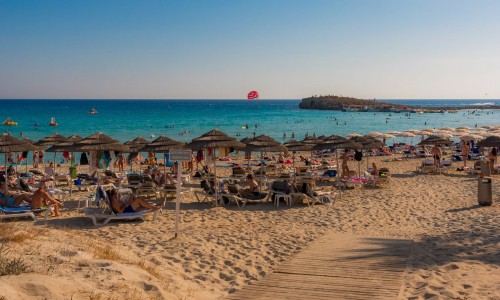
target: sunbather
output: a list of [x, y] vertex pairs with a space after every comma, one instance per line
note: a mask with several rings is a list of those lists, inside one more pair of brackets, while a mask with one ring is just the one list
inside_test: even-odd
[[6, 197], [5, 192], [5, 178], [2, 174], [2, 176], [0, 176], [0, 205], [9, 207], [18, 206], [20, 205], [24, 202], [30, 203], [31, 201], [31, 195], [29, 194], [23, 194], [15, 193], [10, 190], [9, 191], [8, 197]]
[[60, 207], [64, 204], [58, 200], [53, 197], [48, 193], [45, 190], [45, 182], [40, 182], [38, 189], [36, 190], [31, 198], [31, 208], [34, 209], [38, 209], [43, 207], [41, 206], [50, 206], [54, 207], [54, 216], [59, 216], [63, 215], [59, 212]]
[[107, 192], [112, 209], [117, 213], [127, 213], [136, 212], [148, 209], [157, 210], [161, 208], [161, 206], [152, 205], [143, 199], [132, 194], [128, 195], [121, 199], [120, 198], [117, 190], [113, 189]]

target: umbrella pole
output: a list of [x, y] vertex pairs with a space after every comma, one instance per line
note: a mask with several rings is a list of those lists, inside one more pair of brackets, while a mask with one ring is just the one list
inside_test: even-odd
[[166, 166], [167, 162], [166, 158], [166, 154], [164, 151], [164, 173], [166, 177]]
[[339, 199], [342, 200], [342, 191], [340, 183], [340, 176], [339, 176], [340, 174], [338, 166], [339, 165], [338, 162], [338, 149], [335, 149], [336, 155], [337, 172], [337, 183], [339, 191]]
[[218, 184], [217, 179], [216, 166], [215, 153], [215, 149], [213, 149], [212, 154], [214, 165], [214, 176], [215, 194], [215, 206], [219, 205], [218, 204]]
[[179, 219], [180, 207], [181, 195], [180, 197], [181, 180], [182, 164], [179, 160], [177, 167], [177, 174], [176, 193], [176, 199], [175, 218], [175, 239], [178, 235]]
[[293, 167], [292, 165], [293, 177], [293, 181], [294, 185], [296, 181], [295, 170], [295, 151], [293, 151], [292, 154], [292, 159]]
[[4, 153], [5, 162], [4, 160], [5, 166], [4, 170], [5, 184], [5, 198], [7, 202], [9, 198], [8, 193], [8, 182], [7, 165], [7, 153]]
[[54, 152], [54, 156], [53, 171], [53, 177], [54, 189], [56, 185], [55, 179], [56, 169], [56, 156], [57, 152]]

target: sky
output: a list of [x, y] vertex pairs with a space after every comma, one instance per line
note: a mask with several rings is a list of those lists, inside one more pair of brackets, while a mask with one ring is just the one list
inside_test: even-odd
[[339, 95], [370, 99], [500, 99], [500, 1], [490, 0], [247, 0], [135, 0], [0, 0], [0, 99], [37, 98], [62, 99], [244, 99], [249, 91], [257, 89], [262, 99], [297, 99], [314, 95]]

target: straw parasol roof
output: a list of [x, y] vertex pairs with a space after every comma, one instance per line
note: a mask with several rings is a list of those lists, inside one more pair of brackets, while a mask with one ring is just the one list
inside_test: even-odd
[[312, 144], [306, 144], [296, 140], [292, 139], [284, 143], [284, 146], [290, 151], [311, 151], [314, 145]]
[[132, 150], [126, 145], [121, 144], [119, 141], [115, 140], [108, 136], [100, 132], [87, 137], [68, 147], [65, 151], [85, 152], [86, 151], [113, 151], [128, 152]]
[[152, 142], [142, 146], [143, 147], [138, 150], [142, 151], [161, 152], [166, 152], [172, 149], [182, 149], [186, 148], [185, 143], [180, 142], [169, 138], [162, 135], [156, 139]]
[[217, 129], [213, 129], [199, 137], [194, 139], [189, 143], [186, 146], [191, 149], [195, 150], [199, 150], [209, 148], [227, 147], [236, 148], [240, 149], [245, 147], [245, 144], [238, 141], [236, 139], [229, 136], [223, 132]]
[[57, 134], [53, 134], [41, 139], [37, 142], [36, 141], [35, 145], [42, 146], [46, 146], [53, 145], [66, 141], [66, 137], [56, 133]]
[[309, 136], [305, 138], [303, 138], [305, 139], [301, 141], [306, 144], [311, 144], [313, 145], [318, 144], [322, 142], [323, 142], [323, 140], [315, 137], [313, 136]]
[[477, 144], [477, 146], [482, 147], [500, 147], [500, 137], [498, 136], [490, 136], [481, 141], [480, 140]]
[[361, 136], [363, 135], [356, 133], [348, 133], [350, 134], [346, 134], [346, 136], [350, 137]]
[[16, 152], [21, 151], [25, 151], [36, 150], [36, 146], [24, 141], [18, 139], [10, 135], [6, 134], [2, 134], [0, 137], [0, 153]]
[[458, 138], [463, 141], [467, 141], [480, 139], [484, 138], [482, 136], [475, 134], [466, 134], [468, 135], [463, 135]]
[[403, 132], [397, 135], [397, 136], [402, 137], [413, 137], [417, 136], [415, 134], [411, 132], [405, 132], [407, 131]]
[[450, 145], [452, 142], [449, 140], [438, 136], [432, 135], [427, 138], [419, 143], [418, 145]]
[[252, 139], [247, 142], [245, 147], [243, 150], [251, 152], [253, 151], [268, 152], [283, 152], [287, 150], [287, 148], [269, 136], [265, 135], [261, 135]]
[[383, 133], [377, 132], [371, 132], [366, 135], [365, 136], [371, 137], [376, 138], [374, 137], [378, 137]]
[[139, 151], [140, 149], [141, 148], [150, 143], [150, 142], [145, 139], [141, 137], [138, 137], [133, 140], [125, 142], [124, 144], [128, 146], [129, 146], [132, 151]]

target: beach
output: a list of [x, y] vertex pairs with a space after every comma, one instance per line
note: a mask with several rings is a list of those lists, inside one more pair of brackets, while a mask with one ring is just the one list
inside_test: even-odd
[[[401, 155], [370, 157], [379, 167], [388, 167], [393, 173], [389, 183], [379, 188], [359, 188], [345, 190], [333, 205], [317, 205], [310, 207], [304, 204], [276, 207], [269, 203], [250, 204], [241, 209], [232, 204], [216, 207], [205, 203], [198, 203], [193, 195], [185, 196], [181, 205], [179, 237], [174, 238], [174, 202], [169, 202], [157, 221], [137, 222], [113, 222], [106, 226], [96, 227], [77, 210], [77, 199], [87, 198], [88, 192], [76, 192], [66, 200], [63, 210], [64, 216], [34, 223], [26, 221], [0, 223], [0, 231], [8, 251], [1, 256], [22, 259], [29, 269], [19, 275], [3, 276], [0, 285], [0, 296], [7, 299], [221, 299], [248, 284], [260, 280], [324, 234], [333, 232], [357, 236], [400, 238], [414, 240], [398, 299], [496, 299], [500, 297], [499, 246], [500, 196], [499, 175], [493, 175], [493, 206], [477, 206], [477, 176], [455, 170], [459, 163], [447, 174], [421, 174], [414, 172], [421, 159], [399, 159]], [[228, 174], [229, 168], [219, 168], [220, 175]], [[334, 189], [330, 184], [324, 183], [324, 189]], [[357, 169], [356, 162], [350, 162], [351, 169]], [[195, 188], [199, 182], [192, 180], [191, 185]]]

